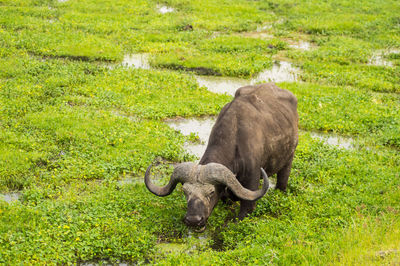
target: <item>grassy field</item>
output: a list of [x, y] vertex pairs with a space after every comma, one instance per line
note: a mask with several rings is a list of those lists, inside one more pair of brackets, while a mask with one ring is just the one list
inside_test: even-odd
[[[0, 264], [74, 264], [84, 262], [227, 265], [232, 264], [380, 265], [400, 263], [400, 2], [393, 0], [349, 0], [327, 1], [170, 0], [158, 1], [130, 0], [0, 0], [0, 193], [20, 192], [20, 200], [10, 203], [0, 199]], [[211, 92], [197, 84], [194, 74], [248, 78], [273, 65], [275, 59], [289, 61], [301, 69], [300, 82], [280, 83], [280, 87], [290, 90], [298, 97], [301, 133], [287, 192], [272, 191], [260, 200], [254, 213], [241, 222], [233, 221], [239, 205], [218, 205], [208, 221], [207, 238], [192, 232], [181, 222], [187, 207], [180, 185], [170, 197], [159, 198], [149, 193], [141, 181], [145, 170], [151, 162], [161, 162], [155, 172], [166, 182], [171, 171], [170, 163], [195, 160], [183, 147], [184, 141], [196, 141], [196, 136], [184, 136], [162, 122], [167, 118], [215, 115], [232, 97]], [[351, 137], [358, 143], [357, 148], [348, 150], [326, 145], [309, 134], [314, 131]], [[136, 69], [120, 66], [124, 56], [135, 53], [149, 53], [152, 69]], [[292, 49], [290, 43], [310, 41], [312, 50]], [[160, 13], [162, 6], [173, 8], [172, 12]], [[374, 63], [372, 59], [381, 56], [385, 63]], [[127, 184], [120, 180], [139, 180]], [[171, 245], [165, 250], [162, 243]]]

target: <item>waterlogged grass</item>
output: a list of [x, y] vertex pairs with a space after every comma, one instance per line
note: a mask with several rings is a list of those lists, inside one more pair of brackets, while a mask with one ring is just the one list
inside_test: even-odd
[[314, 130], [338, 133], [344, 135], [362, 136], [370, 139], [374, 145], [384, 145], [400, 148], [400, 141], [399, 137], [400, 127], [400, 107], [399, 103], [400, 97], [396, 94], [387, 94], [368, 92], [347, 87], [334, 87], [324, 86], [306, 83], [287, 83], [280, 86], [291, 91], [297, 96], [299, 103], [299, 109], [300, 123], [301, 127], [307, 130]]
[[[161, 2], [136, 0], [74, 1], [61, 2], [53, 0], [17, 1], [2, 0], [0, 4], [0, 193], [21, 192], [20, 201], [10, 203], [0, 200], [0, 264], [70, 264], [90, 261], [169, 264], [354, 264], [377, 265], [399, 263], [400, 222], [399, 218], [400, 194], [400, 107], [399, 88], [400, 6], [398, 1], [308, 1], [300, 3], [291, 0], [267, 1], [197, 1], [175, 0]], [[170, 197], [160, 198], [148, 192], [141, 181], [146, 167], [153, 162], [158, 162], [153, 174], [165, 184], [171, 172], [170, 163], [194, 160], [183, 149], [183, 142], [193, 140], [193, 135], [186, 138], [162, 122], [166, 117], [216, 115], [231, 98], [225, 95], [217, 95], [199, 87], [193, 73], [241, 77], [247, 78], [271, 66], [276, 59], [292, 61], [301, 71], [301, 82], [281, 83], [281, 87], [292, 91], [298, 98], [301, 134], [287, 193], [272, 191], [259, 200], [254, 214], [240, 222], [233, 220], [239, 204], [217, 206], [209, 220], [204, 241], [181, 222], [187, 206], [180, 185]], [[337, 149], [315, 139], [306, 131], [319, 131], [347, 136], [355, 139], [358, 145], [352, 150]], [[128, 68], [119, 65], [125, 54], [148, 52], [153, 70]], [[310, 40], [313, 44], [311, 50], [289, 48], [289, 40]], [[158, 243], [179, 245], [171, 254]], [[174, 9], [164, 14], [157, 8], [160, 4]], [[378, 55], [387, 63], [378, 64], [372, 59]]]
[[[147, 192], [143, 184], [121, 186], [112, 181], [99, 184], [77, 182], [61, 189], [56, 200], [40, 198], [40, 190], [34, 188], [24, 191], [23, 202], [10, 205], [2, 202], [2, 244], [6, 247], [2, 254], [6, 262], [13, 263], [23, 260], [42, 263], [102, 259], [143, 261], [147, 260], [162, 263], [189, 263], [197, 261], [208, 264], [233, 262], [240, 263], [254, 263], [266, 261], [279, 264], [294, 263], [325, 263], [335, 260], [342, 261], [343, 257], [350, 262], [360, 257], [346, 251], [350, 247], [367, 261], [382, 262], [378, 252], [396, 249], [399, 234], [398, 223], [399, 172], [400, 158], [396, 152], [388, 150], [360, 151], [339, 150], [322, 144], [306, 134], [301, 136], [288, 193], [273, 191], [259, 201], [256, 211], [247, 219], [238, 223], [231, 221], [224, 225], [232, 216], [230, 208], [237, 211], [237, 207], [218, 206], [210, 219], [208, 231], [213, 232], [213, 239], [201, 248], [192, 250], [190, 254], [157, 255], [156, 241], [183, 239], [188, 232], [181, 220], [185, 211], [185, 201], [180, 186], [170, 197], [158, 198]], [[220, 241], [221, 252], [210, 250], [216, 240]], [[389, 240], [380, 241], [386, 231], [390, 229]], [[396, 257], [389, 256], [383, 260], [395, 261]], [[14, 217], [20, 217], [16, 222]]]
[[246, 77], [250, 76], [272, 66], [272, 60], [271, 56], [286, 47], [286, 43], [278, 40], [265, 40], [234, 35], [232, 36], [219, 36], [211, 39], [200, 41], [197, 49], [191, 47], [179, 48], [173, 50], [167, 53], [160, 54], [154, 59], [153, 64], [158, 67], [162, 67], [174, 69], [183, 69], [193, 71], [201, 74]]
[[[398, 261], [398, 254], [392, 251], [398, 249], [399, 226], [398, 211], [399, 181], [398, 166], [399, 158], [395, 152], [386, 150], [366, 151], [355, 151], [339, 150], [323, 145], [306, 134], [301, 136], [288, 193], [274, 191], [259, 201], [256, 209], [252, 216], [241, 223], [229, 223], [221, 232], [224, 251], [214, 251], [195, 254], [182, 254], [178, 256], [169, 256], [166, 264], [193, 263], [199, 261], [206, 265], [225, 264], [230, 261], [240, 264], [262, 264], [269, 263], [281, 265], [294, 264], [323, 264], [335, 262], [348, 264], [360, 262], [378, 264]], [[381, 252], [387, 251], [388, 255], [381, 258]]]

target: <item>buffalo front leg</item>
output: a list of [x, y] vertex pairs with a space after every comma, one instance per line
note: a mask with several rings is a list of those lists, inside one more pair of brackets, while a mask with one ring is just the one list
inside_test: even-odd
[[255, 209], [255, 205], [256, 203], [255, 201], [251, 201], [241, 200], [240, 203], [240, 209], [238, 217], [241, 221], [243, 219]]
[[[260, 168], [256, 167], [255, 167], [253, 171], [249, 171], [245, 176], [247, 177], [246, 180], [248, 182], [243, 182], [242, 185], [246, 188], [250, 190], [254, 191], [258, 190], [260, 182]], [[241, 220], [247, 216], [248, 214], [252, 213], [255, 208], [256, 202], [257, 201], [240, 200], [240, 209], [238, 217]]]
[[280, 189], [282, 191], [286, 191], [288, 180], [291, 170], [293, 158], [293, 155], [292, 157], [288, 163], [277, 173], [277, 183], [276, 188]]

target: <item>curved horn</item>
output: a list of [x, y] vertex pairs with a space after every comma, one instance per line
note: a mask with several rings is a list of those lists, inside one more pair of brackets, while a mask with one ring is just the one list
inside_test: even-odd
[[144, 177], [145, 184], [149, 191], [158, 196], [164, 197], [172, 193], [178, 183], [181, 182], [181, 183], [186, 182], [188, 170], [188, 168], [190, 169], [189, 165], [187, 163], [183, 163], [179, 165], [175, 168], [175, 169], [168, 184], [162, 187], [157, 186], [151, 182], [150, 177], [150, 175], [152, 164], [148, 167], [145, 174], [145, 179]]
[[227, 167], [222, 178], [223, 179], [221, 183], [223, 183], [238, 197], [243, 200], [245, 200], [254, 201], [260, 199], [268, 191], [269, 185], [268, 177], [265, 171], [261, 167], [261, 170], [263, 178], [263, 185], [262, 189], [255, 191], [254, 191], [244, 188], [236, 178], [236, 177]]

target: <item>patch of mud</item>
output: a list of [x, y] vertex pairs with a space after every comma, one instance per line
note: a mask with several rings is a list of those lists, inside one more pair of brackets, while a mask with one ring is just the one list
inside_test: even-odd
[[184, 135], [196, 134], [198, 136], [201, 143], [199, 144], [189, 143], [185, 143], [184, 148], [190, 153], [200, 158], [203, 154], [207, 146], [209, 135], [217, 117], [208, 117], [206, 118], [193, 118], [185, 119], [181, 118], [179, 119], [170, 119], [165, 121], [169, 126], [179, 131]]
[[21, 196], [21, 194], [17, 192], [14, 192], [10, 193], [0, 194], [0, 200], [4, 200], [5, 202], [10, 203], [14, 202], [19, 201], [19, 200]]
[[149, 55], [147, 54], [128, 54], [130, 55], [125, 55], [125, 56], [122, 62], [122, 65], [126, 67], [129, 67], [141, 69], [151, 69], [151, 67], [149, 63]]
[[386, 57], [387, 55], [392, 54], [400, 54], [400, 50], [398, 49], [389, 49], [385, 50], [378, 50], [369, 60], [368, 65], [383, 66], [393, 67], [393, 62], [388, 60]]
[[310, 134], [312, 138], [321, 140], [324, 144], [332, 146], [335, 146], [341, 149], [351, 150], [356, 148], [354, 139], [353, 139], [349, 137], [343, 137], [335, 135], [319, 133], [315, 132], [311, 132]]
[[157, 8], [159, 12], [159, 13], [164, 14], [174, 12], [175, 10], [174, 8], [166, 6], [157, 6]]

